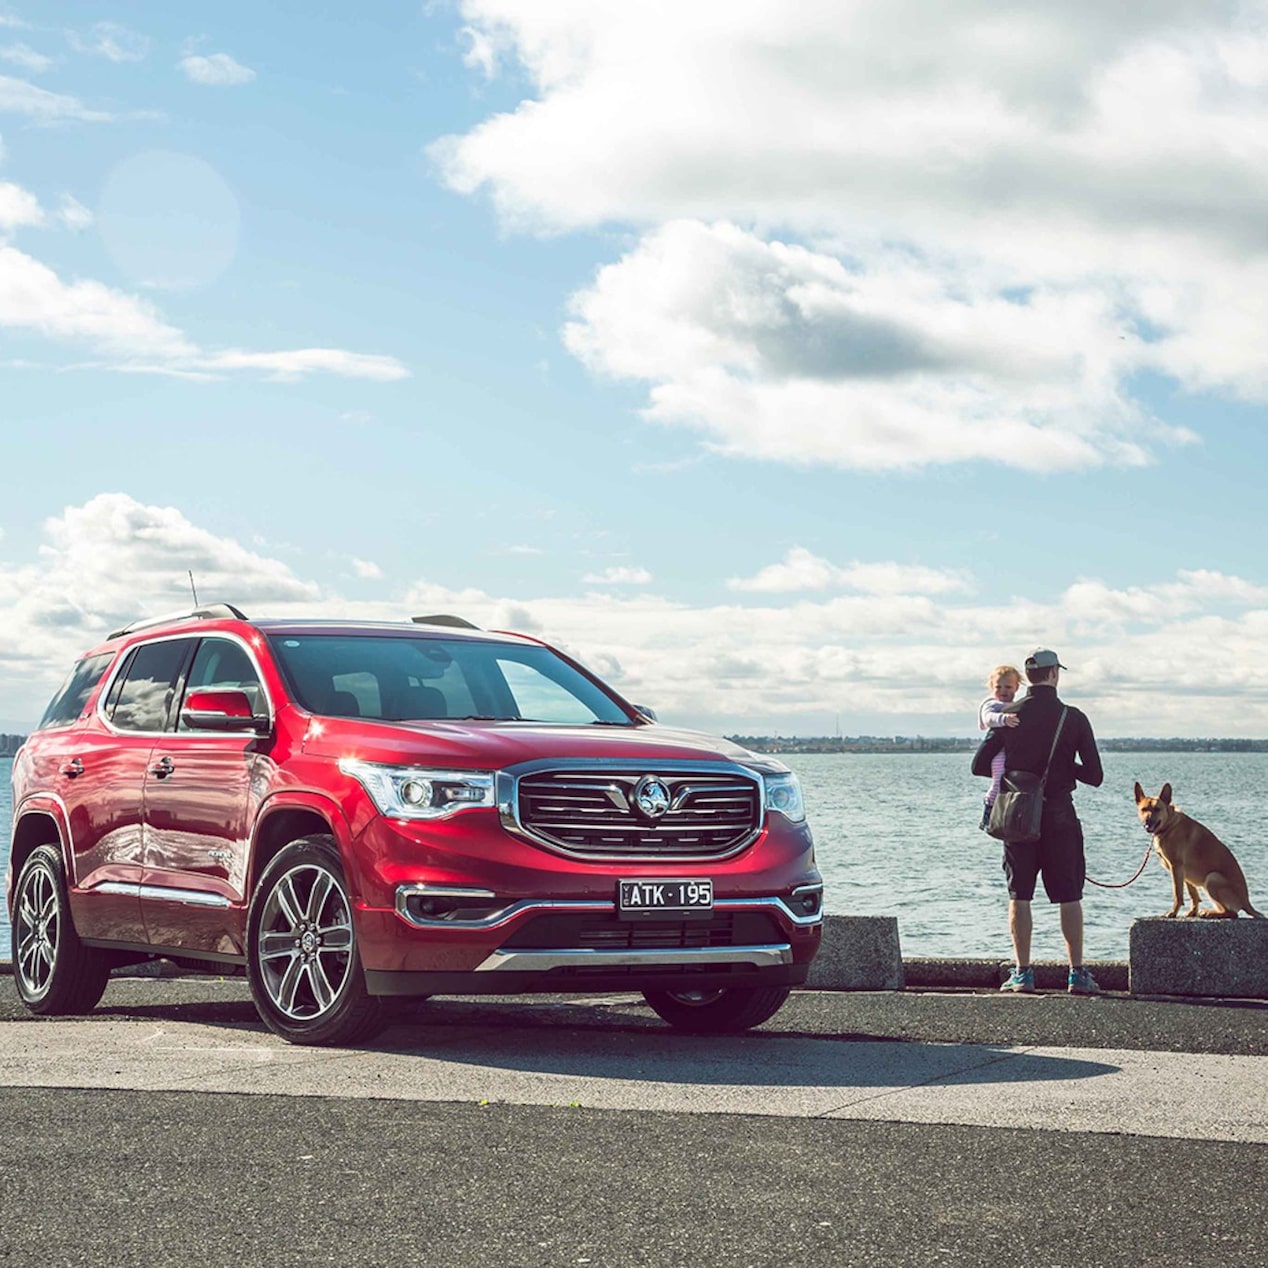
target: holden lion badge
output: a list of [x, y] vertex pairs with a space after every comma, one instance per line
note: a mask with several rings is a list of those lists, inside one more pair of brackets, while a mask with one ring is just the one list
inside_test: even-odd
[[669, 809], [671, 800], [669, 789], [662, 779], [653, 775], [646, 775], [637, 782], [633, 792], [633, 801], [639, 812], [648, 820], [660, 820]]

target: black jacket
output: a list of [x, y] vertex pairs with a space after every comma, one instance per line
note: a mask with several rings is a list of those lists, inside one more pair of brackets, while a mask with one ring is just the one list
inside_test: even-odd
[[1072, 794], [1076, 781], [1096, 787], [1103, 782], [1104, 772], [1090, 723], [1084, 713], [1076, 707], [1062, 705], [1054, 685], [1031, 686], [1017, 713], [1021, 723], [1016, 727], [1000, 727], [991, 730], [974, 755], [972, 770], [974, 775], [989, 776], [993, 757], [1002, 747], [1006, 755], [1006, 768], [1027, 771], [1042, 776], [1063, 707], [1069, 710], [1052, 760], [1045, 792], [1050, 797]]

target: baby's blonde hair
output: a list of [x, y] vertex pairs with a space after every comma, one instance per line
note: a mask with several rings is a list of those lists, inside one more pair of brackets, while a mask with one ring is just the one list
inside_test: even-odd
[[1000, 680], [1008, 676], [1016, 678], [1019, 689], [1024, 681], [1020, 672], [1015, 666], [1003, 664], [993, 669], [987, 679], [987, 688], [993, 691]]

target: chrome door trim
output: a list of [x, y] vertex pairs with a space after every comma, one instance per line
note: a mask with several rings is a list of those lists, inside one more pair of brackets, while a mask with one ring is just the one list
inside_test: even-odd
[[132, 896], [142, 899], [178, 903], [183, 905], [228, 908], [233, 903], [225, 896], [205, 891], [118, 882], [105, 882], [85, 892]]

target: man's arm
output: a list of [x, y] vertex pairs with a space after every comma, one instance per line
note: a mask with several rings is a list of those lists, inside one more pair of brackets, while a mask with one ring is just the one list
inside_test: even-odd
[[979, 776], [990, 777], [992, 759], [1004, 746], [1004, 728], [992, 729], [980, 745], [974, 756], [972, 763], [972, 774]]
[[1104, 776], [1102, 763], [1090, 723], [1085, 715], [1080, 714], [1082, 724], [1078, 738], [1076, 750], [1077, 758], [1074, 767], [1074, 773], [1076, 780], [1097, 788], [1102, 784]]

